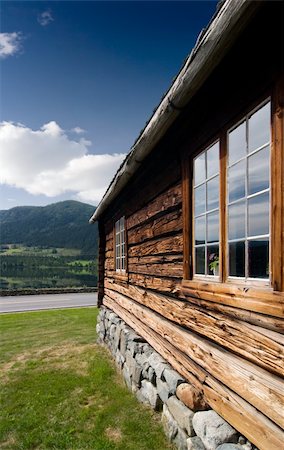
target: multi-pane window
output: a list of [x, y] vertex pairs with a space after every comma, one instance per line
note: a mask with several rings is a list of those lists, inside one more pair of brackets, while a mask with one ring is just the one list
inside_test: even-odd
[[[194, 276], [221, 276], [222, 280], [236, 278], [246, 280], [269, 280], [270, 276], [270, 161], [270, 102], [267, 101], [245, 117], [227, 132], [227, 139], [223, 139], [223, 154], [227, 162], [220, 165], [220, 145], [218, 141], [201, 152], [193, 161], [193, 257], [194, 261], [193, 272]], [[224, 262], [223, 273], [219, 275], [219, 257]], [[221, 178], [223, 180], [222, 191], [228, 194], [219, 196]], [[220, 244], [220, 229], [224, 230], [222, 238], [222, 248]], [[223, 203], [219, 206], [219, 197]]]
[[115, 226], [115, 265], [116, 271], [121, 272], [125, 272], [126, 268], [126, 262], [125, 264], [126, 259], [125, 254], [126, 247], [125, 240], [126, 242], [125, 235], [125, 219], [126, 218], [122, 217], [120, 219], [116, 221]]
[[228, 133], [227, 182], [228, 230], [228, 250], [229, 266], [228, 275], [232, 277], [255, 278], [269, 278], [269, 246], [270, 222], [270, 101], [252, 114], [248, 116], [236, 127]]
[[219, 140], [196, 157], [194, 161], [194, 185], [193, 187], [194, 207], [194, 273], [202, 275], [218, 275], [219, 263]]

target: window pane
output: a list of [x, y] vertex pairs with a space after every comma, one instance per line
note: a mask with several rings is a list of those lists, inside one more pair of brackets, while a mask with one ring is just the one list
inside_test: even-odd
[[204, 184], [195, 189], [195, 216], [199, 215], [205, 212], [205, 191], [206, 185]]
[[246, 206], [245, 201], [241, 201], [233, 205], [229, 206], [229, 238], [230, 240], [235, 239], [240, 239], [245, 237], [245, 208]]
[[207, 251], [207, 272], [210, 276], [211, 275], [219, 276], [219, 245], [214, 245], [212, 246], [208, 246]]
[[269, 192], [263, 193], [265, 194], [258, 195], [248, 200], [248, 236], [255, 236], [269, 234]]
[[243, 277], [245, 276], [245, 242], [239, 242], [229, 243], [229, 276]]
[[195, 249], [195, 273], [198, 274], [205, 274], [205, 247], [199, 247]]
[[204, 244], [205, 242], [205, 216], [198, 217], [200, 218], [195, 219], [195, 227], [194, 231], [195, 237], [195, 245]]
[[219, 207], [219, 176], [217, 176], [211, 180], [207, 182], [207, 210], [210, 210], [215, 209]]
[[260, 109], [250, 117], [249, 122], [248, 128], [249, 132], [248, 138], [249, 142], [249, 151], [252, 151], [270, 141], [270, 103], [268, 103]]
[[261, 239], [259, 240], [248, 241], [248, 250], [249, 272], [249, 277], [258, 278], [269, 278], [269, 243], [268, 239]]
[[215, 174], [219, 173], [219, 142], [218, 142], [208, 149], [207, 154], [207, 179]]
[[206, 176], [205, 171], [205, 152], [202, 153], [202, 154], [197, 157], [194, 161], [194, 185], [196, 185], [204, 181], [205, 181]]
[[211, 213], [207, 215], [207, 242], [218, 242], [219, 240], [219, 211], [216, 212], [212, 213]]
[[246, 124], [244, 121], [242, 124], [229, 133], [229, 165], [238, 160], [246, 155]]
[[254, 154], [248, 158], [248, 194], [250, 195], [265, 189], [269, 187], [269, 170], [270, 156], [269, 147], [267, 147], [262, 150]]
[[246, 162], [247, 161], [243, 160], [242, 161], [238, 163], [232, 167], [228, 170], [229, 192], [229, 201], [230, 203], [237, 200], [242, 198], [245, 197], [245, 193], [246, 171]]

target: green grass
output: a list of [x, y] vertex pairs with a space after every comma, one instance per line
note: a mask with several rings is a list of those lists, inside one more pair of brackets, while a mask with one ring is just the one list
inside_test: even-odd
[[159, 416], [137, 402], [135, 398], [125, 387], [107, 351], [95, 343], [96, 307], [64, 310], [0, 315], [1, 338], [0, 342], [0, 380], [1, 388], [0, 449], [60, 449], [77, 450], [81, 449], [104, 450], [118, 449], [123, 450], [161, 450], [173, 448], [166, 441], [161, 428]]
[[[52, 248], [30, 247], [20, 244], [10, 244], [10, 248], [6, 250], [1, 250], [1, 255], [6, 256], [12, 255], [25, 256], [63, 256], [78, 256], [82, 253], [80, 249], [66, 248], [55, 248], [57, 249]], [[53, 251], [56, 250], [56, 253]]]

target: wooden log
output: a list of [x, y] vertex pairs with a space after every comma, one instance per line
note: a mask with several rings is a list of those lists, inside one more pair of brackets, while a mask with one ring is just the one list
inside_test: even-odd
[[284, 429], [284, 419], [283, 410], [284, 400], [283, 381], [278, 377], [228, 351], [193, 333], [173, 324], [155, 313], [144, 307], [135, 303], [121, 294], [110, 290], [105, 290], [106, 294], [122, 307], [126, 309], [137, 318], [154, 330], [164, 338], [170, 342], [174, 342], [176, 347], [198, 364], [206, 371], [258, 409], [277, 424]]
[[132, 246], [128, 249], [128, 254], [129, 258], [136, 256], [143, 256], [165, 254], [169, 253], [172, 254], [182, 254], [182, 234], [177, 235], [164, 238], [160, 238], [151, 240], [138, 245]]
[[[141, 167], [135, 178], [132, 181], [131, 188], [129, 184], [120, 196], [113, 201], [111, 210], [106, 212], [105, 221], [113, 221], [115, 217], [123, 215], [127, 218], [138, 211], [141, 210], [156, 198], [172, 187], [180, 183], [181, 173], [180, 165], [178, 160], [179, 156], [177, 155], [173, 156], [171, 151], [167, 156], [165, 153], [165, 148], [163, 145], [163, 161], [156, 152], [151, 156], [151, 160], [147, 163], [147, 169]], [[157, 171], [157, 164], [159, 167], [159, 171]], [[135, 190], [135, 195], [132, 194]], [[121, 208], [123, 204], [123, 211]]]
[[146, 205], [146, 206], [138, 211], [127, 218], [127, 224], [128, 230], [138, 225], [140, 225], [147, 220], [152, 219], [157, 215], [161, 214], [161, 212], [165, 213], [166, 212], [181, 205], [182, 198], [181, 191], [181, 186], [179, 182], [178, 184], [168, 189]]
[[116, 312], [122, 319], [138, 333], [148, 341], [150, 345], [168, 361], [173, 367], [179, 373], [189, 382], [199, 390], [203, 392], [205, 401], [218, 413], [226, 419], [230, 424], [236, 428], [261, 450], [280, 450], [284, 437], [283, 431], [260, 412], [220, 383], [177, 349], [169, 342], [164, 339], [158, 334], [110, 298], [106, 296], [104, 298], [104, 305]]
[[195, 307], [186, 302], [169, 298], [164, 295], [158, 294], [130, 285], [127, 287], [113, 285], [107, 282], [105, 284], [106, 293], [111, 296], [109, 290], [115, 291], [149, 308], [158, 313], [162, 316], [207, 338], [243, 357], [255, 364], [280, 376], [284, 376], [284, 346], [279, 343], [280, 337], [279, 333], [274, 333], [268, 337], [263, 328], [253, 326], [238, 320], [233, 320], [223, 314], [216, 312], [209, 312], [201, 308]]
[[182, 284], [182, 293], [186, 296], [199, 298], [217, 303], [227, 304], [234, 307], [241, 308], [277, 317], [283, 318], [284, 314], [284, 293], [252, 288], [235, 286], [228, 283], [210, 283], [185, 280]]
[[191, 304], [203, 307], [210, 311], [218, 311], [230, 317], [245, 321], [247, 323], [266, 328], [266, 329], [274, 331], [278, 333], [284, 333], [284, 320], [280, 318], [270, 316], [247, 310], [234, 307], [228, 305], [205, 300], [198, 298], [190, 297], [186, 297], [186, 300]]
[[106, 251], [105, 255], [106, 259], [110, 258], [114, 258], [114, 251], [112, 247], [112, 250], [110, 250]]
[[272, 201], [271, 210], [272, 215], [271, 250], [272, 255], [271, 259], [272, 267], [272, 282], [275, 290], [284, 291], [284, 204], [284, 119], [284, 109], [283, 64], [282, 70], [275, 85], [272, 104], [272, 140], [271, 163], [271, 177], [272, 181], [271, 188], [271, 197]]
[[147, 240], [167, 234], [171, 233], [175, 233], [182, 230], [182, 219], [181, 210], [177, 210], [179, 211], [174, 211], [157, 218], [145, 224], [128, 231], [128, 243], [129, 245], [142, 243]]
[[149, 255], [150, 256], [137, 256], [129, 258], [128, 257], [129, 264], [133, 265], [146, 264], [153, 264], [174, 263], [182, 263], [183, 260], [182, 255], [178, 254], [177, 255], [165, 254], [166, 255], [160, 254], [162, 255], [157, 255], [153, 256]]
[[114, 240], [112, 239], [108, 239], [110, 240], [106, 241], [106, 248], [105, 246], [106, 251], [113, 251], [114, 247]]
[[174, 262], [175, 263], [152, 264], [154, 263], [144, 264], [134, 264], [128, 263], [128, 269], [129, 273], [144, 274], [154, 276], [163, 276], [177, 278], [181, 278], [183, 274], [183, 267], [182, 262], [178, 263]]
[[145, 287], [145, 288], [175, 294], [179, 287], [179, 283], [176, 278], [157, 277], [149, 275], [141, 274], [129, 273], [129, 282], [134, 285]]

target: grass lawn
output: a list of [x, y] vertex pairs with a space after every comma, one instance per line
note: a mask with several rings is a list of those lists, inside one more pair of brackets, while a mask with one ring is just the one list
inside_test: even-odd
[[96, 344], [95, 328], [97, 312], [97, 308], [83, 308], [51, 311], [9, 314], [0, 316], [0, 399], [0, 449], [62, 449], [75, 450], [84, 449], [159, 450], [172, 449], [164, 437], [158, 415], [136, 401], [135, 397], [126, 389], [107, 351]]

